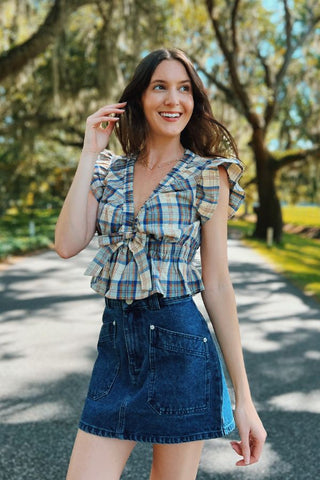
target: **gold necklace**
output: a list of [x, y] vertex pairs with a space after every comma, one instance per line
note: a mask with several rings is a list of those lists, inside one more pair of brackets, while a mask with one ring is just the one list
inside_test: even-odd
[[163, 163], [159, 165], [160, 164], [156, 164], [152, 167], [149, 167], [146, 161], [142, 160], [140, 160], [141, 164], [147, 169], [150, 171], [154, 170], [156, 168], [162, 168], [167, 166], [173, 163], [175, 163], [182, 159], [184, 155], [184, 151], [181, 156], [174, 159], [168, 162]]

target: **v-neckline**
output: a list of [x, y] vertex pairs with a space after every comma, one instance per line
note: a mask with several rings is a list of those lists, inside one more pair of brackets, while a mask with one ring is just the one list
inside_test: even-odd
[[137, 156], [131, 156], [128, 162], [126, 172], [126, 179], [125, 183], [126, 189], [126, 213], [131, 215], [135, 222], [144, 208], [159, 191], [160, 189], [168, 183], [169, 179], [171, 179], [180, 168], [183, 163], [184, 163], [189, 149], [185, 149], [183, 154], [173, 167], [168, 171], [152, 191], [148, 198], [146, 200], [140, 207], [136, 215], [135, 215], [134, 192], [134, 169]]

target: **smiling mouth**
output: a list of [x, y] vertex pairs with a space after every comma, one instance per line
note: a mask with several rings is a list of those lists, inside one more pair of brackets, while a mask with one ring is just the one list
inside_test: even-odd
[[180, 118], [182, 114], [183, 113], [175, 112], [159, 112], [159, 114], [161, 117], [168, 118]]

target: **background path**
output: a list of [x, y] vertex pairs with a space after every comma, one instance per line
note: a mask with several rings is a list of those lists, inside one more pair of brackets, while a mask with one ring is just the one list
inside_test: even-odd
[[[85, 266], [93, 256], [95, 248], [91, 246], [74, 259], [62, 260], [52, 251], [24, 259], [0, 274], [0, 480], [64, 480], [65, 473], [95, 354], [95, 348], [104, 300], [89, 289], [89, 278], [82, 276]], [[320, 305], [304, 296], [270, 268], [260, 256], [236, 240], [230, 240], [229, 248], [230, 268], [236, 293], [246, 362], [254, 399], [269, 435], [263, 458], [258, 465], [242, 469], [233, 466], [237, 458], [229, 445], [229, 440], [236, 437], [206, 441], [197, 480], [270, 480], [314, 480], [319, 477], [320, 411]], [[122, 479], [147, 480], [151, 458], [151, 446], [139, 443], [129, 460]], [[203, 309], [201, 297], [196, 295], [197, 304]]]

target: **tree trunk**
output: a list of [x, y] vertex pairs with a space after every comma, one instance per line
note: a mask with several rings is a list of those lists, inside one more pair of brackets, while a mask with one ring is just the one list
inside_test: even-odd
[[253, 237], [266, 240], [267, 236], [267, 229], [271, 227], [273, 230], [273, 238], [276, 243], [280, 242], [282, 238], [282, 216], [280, 203], [276, 192], [275, 179], [276, 173], [272, 167], [269, 155], [265, 145], [264, 133], [262, 129], [259, 128], [254, 130], [252, 138], [252, 147], [254, 152], [256, 165], [259, 201], [259, 205], [257, 209], [257, 221]]

